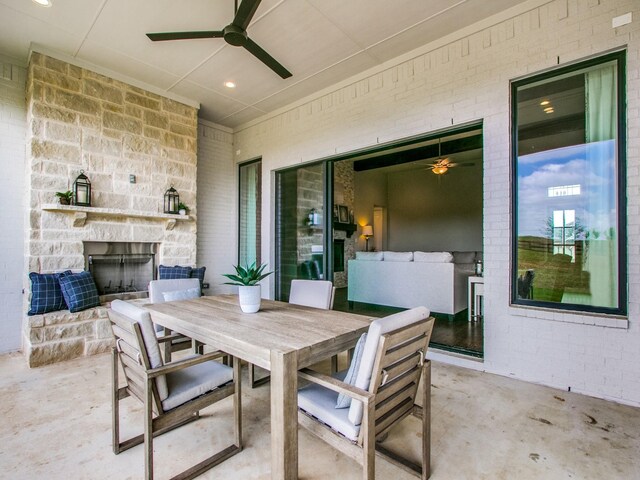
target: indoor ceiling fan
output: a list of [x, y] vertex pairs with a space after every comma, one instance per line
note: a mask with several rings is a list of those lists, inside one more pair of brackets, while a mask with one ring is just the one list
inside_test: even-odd
[[441, 149], [441, 141], [442, 140], [438, 139], [438, 160], [428, 165], [426, 168], [430, 170], [437, 175], [441, 175], [446, 174], [449, 169], [455, 167], [464, 167], [473, 166], [475, 163], [456, 163], [452, 162], [450, 158], [442, 158]]
[[232, 22], [221, 30], [215, 31], [168, 32], [164, 33], [147, 33], [148, 38], [153, 41], [162, 41], [192, 39], [217, 38], [222, 38], [230, 45], [243, 47], [247, 50], [284, 79], [293, 76], [290, 72], [257, 44], [248, 37], [246, 30], [259, 5], [262, 0], [243, 0], [238, 7], [238, 1], [235, 0], [235, 16]]

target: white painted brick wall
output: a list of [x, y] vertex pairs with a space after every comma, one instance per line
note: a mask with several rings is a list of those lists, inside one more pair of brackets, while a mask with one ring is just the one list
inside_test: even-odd
[[[484, 120], [484, 238], [486, 283], [485, 370], [632, 404], [640, 404], [640, 277], [640, 237], [636, 234], [640, 228], [640, 175], [640, 3], [636, 0], [533, 0], [511, 10], [510, 19], [504, 14], [449, 36], [447, 42], [437, 41], [335, 87], [236, 129], [233, 148], [242, 150], [235, 162], [263, 156], [263, 258], [273, 260], [273, 170], [320, 158], [479, 119]], [[509, 80], [556, 66], [558, 61], [563, 64], [627, 45], [628, 198], [629, 254], [629, 328], [602, 327], [622, 322], [607, 317], [511, 308], [509, 304], [510, 240], [510, 125]], [[611, 18], [632, 11], [635, 22], [612, 30]], [[198, 228], [204, 228], [201, 216]]]
[[25, 158], [26, 113], [25, 96], [26, 68], [6, 57], [0, 56], [0, 163], [5, 181], [2, 182], [2, 196], [4, 205], [0, 210], [1, 228], [0, 232], [0, 306], [0, 353], [17, 350], [21, 347], [22, 289], [24, 259], [23, 202]]
[[197, 265], [207, 267], [205, 280], [210, 284], [210, 289], [204, 291], [208, 295], [233, 292], [233, 288], [221, 284], [226, 280], [221, 274], [233, 272], [232, 265], [237, 262], [237, 182], [237, 168], [233, 160], [233, 147], [231, 130], [208, 122], [201, 121], [198, 127], [198, 161], [197, 184], [198, 221], [197, 244]]

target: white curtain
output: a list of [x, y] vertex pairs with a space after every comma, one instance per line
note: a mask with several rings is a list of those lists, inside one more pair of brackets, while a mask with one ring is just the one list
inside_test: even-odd
[[616, 145], [617, 123], [616, 72], [613, 65], [606, 65], [585, 74], [586, 157], [589, 167], [589, 173], [586, 177], [586, 189], [589, 193], [587, 208], [589, 219], [587, 224], [588, 234], [585, 268], [590, 274], [591, 301], [593, 305], [608, 307], [617, 307], [617, 253], [616, 196], [611, 193], [616, 191]]

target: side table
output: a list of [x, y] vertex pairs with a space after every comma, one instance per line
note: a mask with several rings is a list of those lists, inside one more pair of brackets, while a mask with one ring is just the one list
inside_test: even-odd
[[480, 276], [470, 276], [468, 279], [468, 322], [483, 320], [482, 306], [484, 293], [484, 278]]

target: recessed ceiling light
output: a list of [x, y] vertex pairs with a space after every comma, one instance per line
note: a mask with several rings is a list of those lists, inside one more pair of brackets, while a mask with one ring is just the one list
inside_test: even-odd
[[540, 102], [541, 107], [542, 106], [545, 106], [550, 104], [550, 101], [548, 100], [544, 100]]
[[236, 84], [235, 83], [231, 81], [228, 81], [224, 83], [225, 87], [230, 88], [235, 88], [236, 86]]
[[35, 3], [40, 6], [47, 7], [51, 7], [52, 5], [52, 0], [31, 0]]

